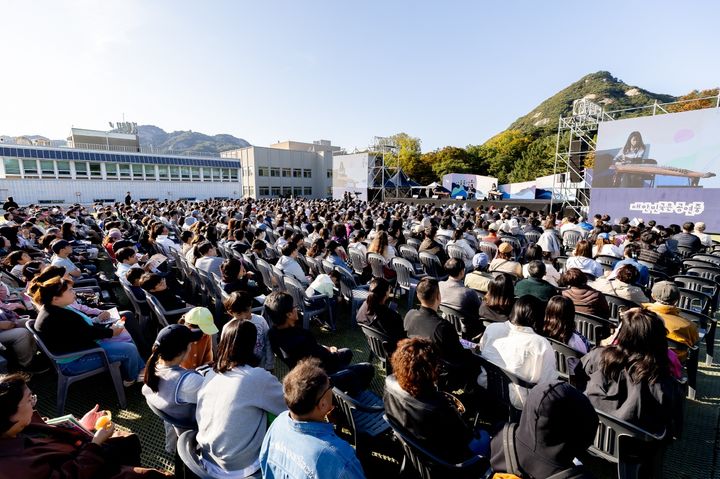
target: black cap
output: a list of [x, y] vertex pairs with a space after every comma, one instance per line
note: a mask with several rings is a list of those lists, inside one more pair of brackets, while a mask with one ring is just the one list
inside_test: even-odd
[[154, 345], [164, 349], [166, 348], [172, 350], [181, 350], [187, 347], [188, 344], [200, 340], [204, 333], [198, 329], [191, 329], [184, 325], [178, 324], [172, 324], [165, 327], [158, 333]]

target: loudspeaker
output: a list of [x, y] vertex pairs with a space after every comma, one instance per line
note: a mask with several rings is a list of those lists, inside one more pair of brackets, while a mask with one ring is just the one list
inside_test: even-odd
[[571, 167], [570, 172], [570, 182], [578, 182], [582, 181], [582, 174], [584, 170], [584, 164], [586, 155], [589, 148], [586, 142], [578, 139], [570, 141], [569, 162]]

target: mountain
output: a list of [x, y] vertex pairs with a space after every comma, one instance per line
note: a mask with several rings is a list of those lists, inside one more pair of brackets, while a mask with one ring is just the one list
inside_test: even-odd
[[219, 153], [223, 151], [247, 147], [251, 144], [243, 139], [227, 134], [220, 134], [211, 136], [189, 130], [190, 131], [176, 131], [169, 133], [158, 127], [153, 125], [139, 125], [138, 130], [141, 146], [157, 148], [163, 151], [171, 151], [179, 153]]
[[529, 113], [517, 119], [509, 126], [508, 130], [520, 130], [521, 132], [545, 136], [537, 130], [546, 130], [557, 131], [558, 117], [571, 115], [573, 100], [586, 98], [602, 106], [607, 110], [616, 110], [649, 105], [655, 101], [662, 102], [671, 102], [678, 99], [671, 95], [653, 93], [638, 87], [629, 85], [614, 77], [608, 71], [599, 71], [585, 76], [544, 101]]

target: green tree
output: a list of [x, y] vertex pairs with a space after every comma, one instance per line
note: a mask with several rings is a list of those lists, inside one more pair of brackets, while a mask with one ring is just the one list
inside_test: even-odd
[[514, 167], [515, 163], [521, 159], [523, 151], [533, 142], [533, 137], [518, 130], [506, 130], [492, 138], [482, 145], [482, 151], [489, 175], [497, 177], [499, 183], [507, 183], [510, 179], [510, 174]]
[[457, 147], [447, 146], [445, 148], [428, 153], [423, 155], [423, 161], [427, 164], [431, 166], [436, 178], [442, 178], [445, 174], [452, 173], [474, 173], [468, 152], [465, 149]]
[[527, 147], [521, 154], [521, 158], [515, 163], [512, 171], [509, 176], [510, 182], [520, 182], [533, 180], [538, 177], [548, 175], [553, 173], [554, 168], [556, 145], [556, 138], [549, 136], [536, 139], [531, 143]]
[[434, 177], [431, 164], [425, 162], [421, 153], [421, 140], [406, 133], [402, 132], [389, 137], [397, 147], [395, 151], [387, 153], [385, 157], [385, 162], [388, 167], [393, 167], [400, 166], [405, 173], [413, 180], [419, 183], [424, 184], [432, 182]]

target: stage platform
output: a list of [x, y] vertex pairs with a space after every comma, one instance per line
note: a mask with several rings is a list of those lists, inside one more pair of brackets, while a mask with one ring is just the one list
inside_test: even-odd
[[[513, 199], [493, 201], [470, 200], [443, 198], [386, 198], [386, 202], [400, 202], [408, 204], [444, 206], [451, 205], [466, 205], [473, 208], [479, 207], [488, 208], [492, 206], [501, 209], [507, 206], [511, 208], [519, 208], [523, 207], [533, 211], [540, 211], [547, 213], [550, 207], [550, 200], [529, 200]], [[554, 202], [553, 207], [554, 211], [559, 211], [561, 204], [560, 202]]]

